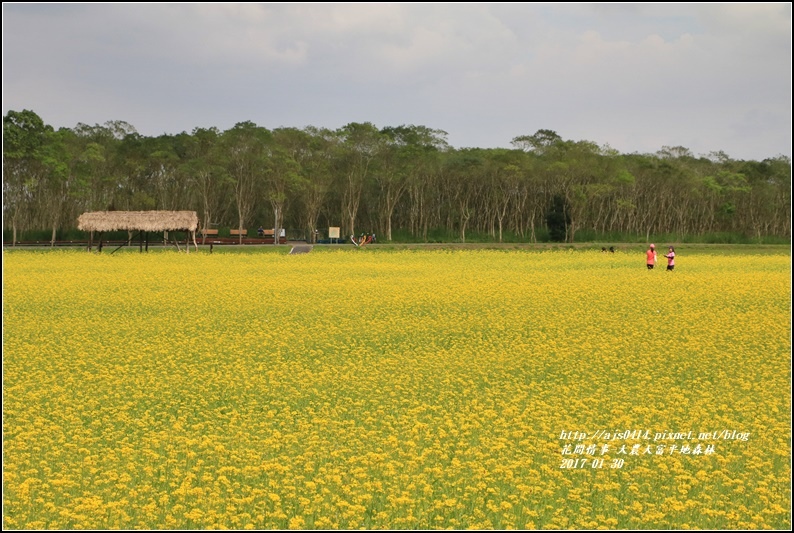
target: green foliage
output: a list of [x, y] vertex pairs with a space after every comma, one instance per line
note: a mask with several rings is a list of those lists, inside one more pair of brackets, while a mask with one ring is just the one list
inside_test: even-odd
[[550, 207], [546, 214], [546, 223], [549, 233], [549, 240], [556, 242], [561, 242], [565, 241], [567, 234], [567, 228], [570, 223], [570, 219], [566, 213], [565, 200], [561, 195], [556, 195], [553, 199]]
[[4, 118], [4, 228], [21, 241], [28, 230], [62, 234], [71, 230], [81, 212], [103, 210], [196, 210], [202, 227], [285, 227], [290, 235], [313, 235], [315, 229], [338, 225], [344, 234], [373, 230], [383, 242], [436, 241], [467, 242], [587, 242], [600, 239], [617, 242], [658, 240], [738, 242], [789, 241], [791, 234], [791, 167], [789, 158], [780, 156], [759, 161], [735, 161], [720, 151], [696, 158], [685, 146], [665, 147], [655, 154], [622, 154], [588, 140], [565, 140], [551, 129], [513, 138], [514, 149], [451, 148], [445, 131], [410, 124], [380, 128], [369, 122], [353, 122], [333, 131], [309, 126], [303, 129], [283, 127], [271, 131], [252, 122], [241, 122], [227, 130], [196, 128], [190, 133], [144, 137], [122, 120], [55, 131], [31, 111], [9, 111]]

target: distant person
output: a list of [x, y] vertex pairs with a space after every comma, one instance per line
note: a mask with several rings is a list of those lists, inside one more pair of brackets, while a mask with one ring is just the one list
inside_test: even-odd
[[610, 246], [609, 248], [609, 252], [611, 253], [615, 253], [615, 251], [614, 246]]
[[648, 270], [652, 270], [657, 262], [657, 255], [654, 244], [650, 244], [649, 248], [646, 252], [646, 264]]
[[668, 260], [667, 271], [672, 271], [674, 270], [675, 262], [675, 254], [674, 247], [670, 246], [669, 248], [669, 252], [665, 256]]
[[606, 253], [607, 251], [606, 247], [602, 247], [601, 251], [602, 253]]
[[262, 226], [258, 226], [260, 227], [257, 230], [258, 236], [263, 237], [264, 237], [264, 229]]

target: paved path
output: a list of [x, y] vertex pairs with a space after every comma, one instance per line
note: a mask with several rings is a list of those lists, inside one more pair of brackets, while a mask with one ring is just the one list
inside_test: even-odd
[[309, 245], [294, 245], [290, 251], [290, 255], [303, 254], [310, 253], [313, 247]]

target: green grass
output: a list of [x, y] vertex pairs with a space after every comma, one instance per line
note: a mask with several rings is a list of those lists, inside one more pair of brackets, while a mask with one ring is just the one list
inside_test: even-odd
[[[334, 253], [339, 252], [362, 253], [380, 253], [407, 250], [443, 250], [484, 249], [529, 252], [556, 250], [585, 251], [597, 251], [614, 246], [616, 253], [624, 253], [642, 255], [647, 248], [647, 243], [634, 243], [595, 242], [570, 244], [562, 243], [402, 243], [379, 243], [357, 248], [351, 244], [314, 245], [312, 253]], [[791, 254], [791, 246], [787, 244], [725, 244], [683, 243], [673, 242], [677, 255], [682, 258], [688, 255], [760, 255]], [[292, 244], [278, 245], [213, 245], [211, 253], [209, 244], [199, 245], [198, 253], [191, 245], [190, 253], [209, 254], [289, 254], [292, 248]], [[75, 247], [25, 246], [4, 246], [4, 252], [11, 253], [18, 251], [35, 252], [44, 254], [73, 249]], [[139, 244], [134, 244], [117, 249], [118, 245], [104, 246], [102, 254], [139, 253]], [[150, 243], [148, 253], [173, 253], [177, 251], [175, 245], [165, 246]], [[657, 250], [662, 254], [667, 252], [668, 242], [657, 241]], [[184, 254], [184, 244], [180, 243], [181, 250]], [[91, 253], [98, 253], [95, 247]]]

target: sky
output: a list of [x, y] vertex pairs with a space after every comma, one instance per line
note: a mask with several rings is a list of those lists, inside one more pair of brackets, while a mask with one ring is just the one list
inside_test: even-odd
[[315, 126], [336, 129], [352, 122], [370, 122], [379, 127], [414, 124], [445, 131], [452, 147], [510, 148], [512, 139], [548, 128], [566, 140], [589, 141], [626, 153], [654, 153], [666, 146], [683, 146], [699, 157], [722, 151], [733, 159], [760, 160], [781, 155], [791, 157], [792, 48], [791, 3], [659, 4], [412, 3], [116, 4], [3, 4], [3, 113], [30, 109], [55, 128], [124, 120], [144, 136], [189, 132], [198, 127], [228, 128], [248, 120], [266, 128]]

